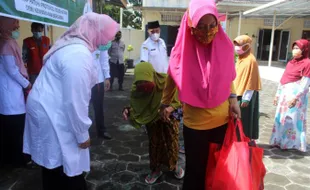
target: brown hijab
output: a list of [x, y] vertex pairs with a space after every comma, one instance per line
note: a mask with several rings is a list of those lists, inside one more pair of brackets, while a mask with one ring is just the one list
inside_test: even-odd
[[251, 52], [251, 48], [252, 40], [249, 36], [245, 35], [241, 35], [243, 36], [239, 36], [233, 41], [236, 42], [241, 46], [244, 45], [248, 43], [249, 45], [249, 49], [243, 55], [238, 58], [236, 65], [237, 76], [234, 82], [235, 88], [236, 88], [236, 92], [238, 96], [242, 96], [246, 90], [254, 90], [258, 91], [261, 90], [261, 80], [260, 78], [258, 64], [255, 57], [254, 56]]

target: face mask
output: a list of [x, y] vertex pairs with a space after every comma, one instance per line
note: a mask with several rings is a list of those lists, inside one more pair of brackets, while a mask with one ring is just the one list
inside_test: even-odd
[[111, 42], [107, 42], [109, 43], [105, 45], [99, 45], [98, 49], [101, 51], [108, 51], [106, 50], [110, 49], [112, 43]]
[[150, 38], [154, 41], [157, 41], [159, 39], [160, 35], [160, 33], [153, 33], [155, 34], [151, 34]]
[[207, 45], [211, 43], [215, 37], [218, 31], [218, 26], [215, 27], [210, 29], [200, 29], [192, 28], [192, 34], [195, 36], [196, 40], [197, 40], [204, 45]]
[[250, 48], [248, 50], [244, 51], [243, 48], [244, 47], [248, 45], [251, 45], [247, 43], [248, 44], [245, 44], [241, 46], [235, 46], [235, 51], [238, 55], [242, 55], [247, 52]]
[[117, 41], [121, 39], [121, 36], [116, 36], [115, 38]]
[[34, 38], [39, 39], [43, 36], [43, 33], [41, 32], [33, 32], [33, 34]]
[[299, 49], [293, 49], [292, 54], [294, 58], [300, 58], [302, 55], [302, 51]]
[[12, 32], [11, 37], [14, 39], [18, 39], [20, 36], [20, 32], [17, 30], [13, 31]]
[[141, 92], [146, 93], [148, 94], [153, 92], [155, 85], [153, 82], [148, 82], [140, 84], [139, 84], [135, 87], [137, 87], [136, 90], [137, 92]]

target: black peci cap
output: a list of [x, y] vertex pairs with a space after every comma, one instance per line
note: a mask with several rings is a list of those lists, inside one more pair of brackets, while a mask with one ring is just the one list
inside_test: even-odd
[[160, 26], [159, 22], [158, 21], [154, 21], [152, 22], [148, 22], [148, 29], [153, 29], [161, 27]]

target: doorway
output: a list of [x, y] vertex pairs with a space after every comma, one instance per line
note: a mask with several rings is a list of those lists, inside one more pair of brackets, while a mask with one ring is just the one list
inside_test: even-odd
[[[272, 61], [287, 61], [289, 44], [290, 40], [290, 32], [288, 31], [276, 30], [274, 36], [273, 52]], [[257, 53], [257, 58], [258, 60], [267, 61], [269, 58], [270, 46], [272, 30], [270, 29], [260, 29], [259, 32], [258, 46]]]

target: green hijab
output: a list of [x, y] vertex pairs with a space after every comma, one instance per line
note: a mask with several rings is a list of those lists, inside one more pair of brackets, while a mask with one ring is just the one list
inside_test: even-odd
[[[131, 106], [130, 117], [134, 127], [140, 127], [140, 125], [144, 125], [156, 120], [160, 118], [159, 110], [161, 105], [161, 101], [167, 75], [162, 73], [157, 73], [151, 64], [147, 62], [143, 62], [136, 65], [134, 72], [134, 80], [131, 91], [130, 108]], [[143, 81], [154, 82], [155, 86], [153, 92], [146, 94], [143, 92], [136, 92], [136, 85], [138, 81]]]

